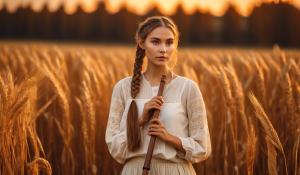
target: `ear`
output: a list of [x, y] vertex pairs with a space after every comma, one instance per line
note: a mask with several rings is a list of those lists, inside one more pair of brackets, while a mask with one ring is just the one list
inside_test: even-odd
[[144, 49], [144, 42], [143, 41], [139, 39], [138, 42], [139, 47], [143, 49]]

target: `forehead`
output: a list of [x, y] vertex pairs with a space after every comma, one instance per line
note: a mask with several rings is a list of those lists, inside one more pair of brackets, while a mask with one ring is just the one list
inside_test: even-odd
[[155, 28], [152, 32], [150, 32], [147, 38], [151, 39], [152, 38], [158, 38], [163, 40], [166, 39], [174, 39], [174, 35], [172, 31], [167, 27], [165, 27], [161, 26], [163, 27], [159, 27]]

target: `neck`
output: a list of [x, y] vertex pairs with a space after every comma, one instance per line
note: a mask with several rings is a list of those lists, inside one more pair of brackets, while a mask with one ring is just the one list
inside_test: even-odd
[[147, 68], [144, 74], [150, 82], [154, 84], [158, 84], [160, 81], [162, 75], [166, 75], [167, 77], [167, 81], [173, 78], [170, 77], [172, 76], [171, 71], [168, 67], [164, 66], [156, 66], [150, 65], [148, 64]]

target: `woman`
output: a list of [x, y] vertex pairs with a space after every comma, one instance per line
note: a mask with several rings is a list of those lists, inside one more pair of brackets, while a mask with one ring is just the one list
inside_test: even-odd
[[[169, 18], [161, 16], [155, 16], [148, 18], [140, 24], [136, 33], [136, 39], [137, 45], [133, 76], [126, 77], [115, 84], [112, 95], [106, 134], [106, 140], [110, 153], [116, 161], [124, 165], [121, 175], [141, 175], [148, 146], [151, 134], [157, 138], [152, 158], [150, 170], [150, 175], [192, 175], [196, 174], [191, 164], [207, 159], [211, 152], [211, 146], [206, 114], [205, 105], [198, 85], [192, 80], [185, 77], [174, 74], [172, 70], [175, 61], [179, 37], [179, 33], [175, 24]], [[166, 84], [164, 89], [163, 96], [157, 96], [158, 89], [161, 77], [164, 73], [166, 76]], [[160, 115], [159, 119], [150, 120], [148, 114], [151, 109], [156, 109], [160, 110]], [[142, 73], [142, 68], [144, 57], [148, 60], [146, 71]]]

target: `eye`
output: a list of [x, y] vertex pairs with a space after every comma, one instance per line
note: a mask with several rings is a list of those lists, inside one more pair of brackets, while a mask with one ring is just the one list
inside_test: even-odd
[[173, 40], [168, 40], [167, 43], [167, 45], [172, 45], [173, 44]]
[[152, 42], [154, 45], [158, 45], [159, 43], [159, 41], [157, 40], [152, 40]]

